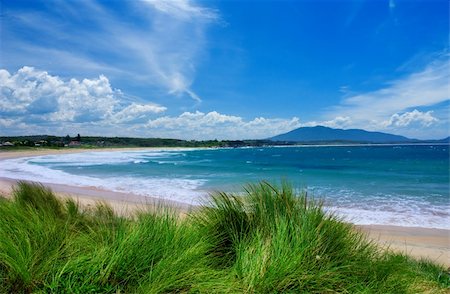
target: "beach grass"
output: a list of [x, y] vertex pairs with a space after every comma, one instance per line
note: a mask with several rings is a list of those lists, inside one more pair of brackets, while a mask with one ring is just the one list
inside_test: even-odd
[[150, 211], [143, 210], [126, 217], [117, 215], [106, 203], [98, 203], [94, 208], [83, 207], [73, 200], [61, 200], [43, 185], [21, 182], [15, 187], [12, 200], [0, 200], [0, 293], [336, 293], [448, 293], [450, 282], [449, 274], [443, 267], [428, 261], [417, 261], [407, 256], [383, 250], [350, 225], [323, 211], [321, 203], [302, 194], [298, 195], [288, 183], [278, 186], [265, 182], [247, 186], [245, 196], [222, 193], [213, 194], [210, 203], [183, 218], [173, 208], [161, 206]]

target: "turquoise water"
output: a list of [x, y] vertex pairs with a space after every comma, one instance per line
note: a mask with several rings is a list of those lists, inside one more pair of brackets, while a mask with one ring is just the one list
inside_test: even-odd
[[324, 200], [327, 208], [356, 223], [363, 224], [391, 224], [426, 227], [449, 228], [450, 213], [449, 186], [449, 145], [413, 146], [362, 146], [286, 147], [224, 149], [208, 149], [164, 151], [91, 152], [75, 154], [43, 156], [9, 161], [10, 168], [2, 169], [0, 176], [85, 186], [94, 186], [149, 196], [156, 196], [194, 204], [201, 202], [209, 191], [220, 190], [240, 192], [245, 184], [265, 180], [276, 182], [287, 180], [298, 189], [306, 189], [310, 195]]

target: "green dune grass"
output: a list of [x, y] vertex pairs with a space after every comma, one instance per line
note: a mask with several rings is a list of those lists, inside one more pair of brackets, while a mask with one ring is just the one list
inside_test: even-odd
[[107, 205], [99, 204], [94, 208], [81, 207], [72, 200], [60, 200], [48, 189], [40, 185], [21, 182], [15, 187], [13, 200], [0, 199], [0, 293], [335, 293], [448, 293], [450, 285], [449, 273], [443, 268], [428, 261], [416, 261], [404, 255], [383, 251], [348, 224], [331, 215], [325, 214], [320, 203], [307, 199], [306, 195], [296, 195], [288, 184], [277, 187], [265, 182], [248, 186], [244, 197], [221, 193], [214, 194], [210, 204], [182, 219], [175, 210], [162, 206], [154, 212], [141, 211], [130, 217], [120, 217]]

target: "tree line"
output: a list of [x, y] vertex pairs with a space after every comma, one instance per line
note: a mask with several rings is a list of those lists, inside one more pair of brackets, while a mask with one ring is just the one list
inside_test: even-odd
[[11, 142], [16, 147], [102, 147], [234, 147], [265, 146], [275, 145], [275, 142], [268, 140], [187, 140], [163, 138], [144, 138], [122, 137], [83, 136], [78, 134], [73, 137], [69, 135], [63, 137], [47, 135], [23, 136], [6, 136], [0, 137], [0, 143]]

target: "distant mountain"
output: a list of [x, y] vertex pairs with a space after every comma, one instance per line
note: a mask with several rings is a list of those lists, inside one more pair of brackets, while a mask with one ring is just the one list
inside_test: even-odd
[[402, 136], [379, 132], [372, 132], [359, 129], [337, 129], [321, 126], [316, 126], [314, 127], [302, 127], [283, 134], [278, 135], [268, 139], [273, 141], [294, 142], [334, 142], [339, 141], [363, 143], [395, 143], [418, 142], [420, 141]]
[[433, 140], [430, 142], [439, 143], [450, 143], [450, 137], [448, 137], [443, 139], [437, 140]]

